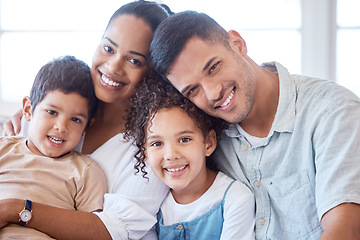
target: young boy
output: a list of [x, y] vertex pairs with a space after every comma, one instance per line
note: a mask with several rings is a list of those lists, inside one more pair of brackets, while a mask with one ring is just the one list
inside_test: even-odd
[[29, 121], [28, 138], [18, 137], [8, 137], [0, 138], [0, 199], [13, 198], [25, 198], [25, 207], [19, 214], [18, 224], [10, 224], [0, 228], [0, 239], [52, 239], [47, 235], [34, 229], [24, 227], [32, 218], [32, 214], [36, 219], [36, 209], [32, 210], [32, 204], [31, 200], [61, 208], [92, 212], [102, 209], [103, 197], [107, 190], [106, 178], [100, 167], [88, 157], [72, 150], [78, 143], [85, 129], [93, 120], [97, 102], [94, 92], [89, 67], [83, 62], [71, 56], [65, 56], [53, 60], [42, 67], [36, 76], [29, 97], [23, 98], [23, 112], [25, 120]]
[[135, 156], [137, 160], [136, 168], [146, 177], [145, 164], [149, 164], [156, 176], [172, 189], [162, 204], [158, 216], [157, 230], [160, 240], [201, 239], [254, 239], [255, 235], [254, 228], [255, 217], [254, 197], [251, 192], [243, 183], [233, 180], [222, 173], [212, 170], [208, 164], [207, 159], [215, 149], [217, 144], [216, 133], [221, 131], [226, 126], [223, 121], [208, 116], [180, 94], [169, 84], [160, 80], [156, 75], [150, 76], [139, 86], [135, 95], [131, 101], [132, 105], [128, 116], [126, 136], [129, 138], [133, 137], [139, 150]]

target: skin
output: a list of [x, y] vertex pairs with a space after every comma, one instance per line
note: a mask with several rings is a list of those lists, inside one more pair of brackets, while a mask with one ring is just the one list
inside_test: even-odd
[[151, 167], [155, 175], [166, 184], [170, 187], [174, 198], [178, 203], [185, 204], [193, 202], [205, 193], [211, 185], [217, 174], [206, 167], [206, 157], [210, 156], [215, 149], [216, 145], [216, 135], [213, 130], [205, 137], [194, 121], [184, 110], [179, 107], [173, 107], [169, 109], [162, 109], [156, 113], [147, 130], [145, 147], [146, 151], [147, 162]]
[[[236, 31], [230, 30], [228, 34], [229, 49], [220, 44], [211, 45], [196, 37], [189, 40], [171, 68], [167, 77], [176, 88], [197, 105], [201, 109], [213, 116], [221, 118], [229, 122], [237, 123], [248, 133], [257, 137], [266, 137], [269, 132], [274, 119], [277, 108], [279, 96], [279, 80], [277, 75], [257, 65], [247, 55], [246, 43]], [[360, 205], [353, 203], [343, 203], [330, 210], [322, 217], [321, 222], [324, 231], [320, 240], [339, 239], [360, 239]]]
[[[150, 27], [142, 20], [130, 15], [119, 16], [109, 25], [99, 46], [96, 50], [93, 59], [91, 70], [96, 95], [100, 101], [95, 118], [97, 120], [86, 131], [82, 153], [91, 153], [112, 137], [124, 130], [124, 123], [123, 114], [128, 107], [126, 101], [134, 92], [134, 88], [144, 77], [148, 69], [149, 46], [152, 39], [152, 32]], [[94, 214], [86, 212], [72, 211], [53, 207], [37, 203], [33, 203], [33, 217], [26, 226], [34, 228], [40, 231], [44, 232], [57, 239], [110, 239], [112, 238], [100, 219]], [[20, 199], [5, 199], [0, 201], [0, 228], [10, 222], [18, 222], [19, 218], [18, 213], [24, 208], [24, 200]], [[104, 84], [101, 80], [101, 74], [105, 74], [109, 80], [120, 83], [120, 87], [115, 87]], [[4, 125], [4, 129], [8, 135], [13, 133], [13, 129], [12, 124], [8, 123]], [[143, 65], [138, 65], [140, 61]], [[21, 117], [16, 121], [20, 121]]]
[[[33, 110], [31, 103], [30, 98], [26, 97], [23, 100], [23, 105], [24, 117], [26, 121], [30, 121], [29, 128], [29, 135], [27, 143], [28, 147], [34, 154], [52, 157], [58, 157], [67, 153], [75, 147], [79, 141], [82, 135], [88, 121], [88, 100], [77, 93], [70, 93], [66, 94], [56, 89], [55, 91], [49, 92], [41, 102], [37, 104], [36, 108]], [[73, 104], [75, 102], [78, 104]]]

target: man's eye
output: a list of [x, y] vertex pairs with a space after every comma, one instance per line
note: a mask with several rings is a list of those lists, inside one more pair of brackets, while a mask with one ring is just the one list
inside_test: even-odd
[[77, 123], [81, 123], [81, 120], [78, 118], [75, 117], [71, 118], [71, 121], [73, 121]]
[[209, 70], [209, 74], [211, 74], [214, 70], [215, 72], [215, 70], [217, 67], [219, 63], [220, 62], [216, 62], [214, 65], [213, 64]]
[[196, 86], [193, 87], [187, 92], [186, 97], [190, 98], [191, 97], [195, 96], [196, 95], [196, 91], [198, 87]]
[[190, 141], [191, 139], [187, 137], [184, 137], [180, 139], [180, 143], [185, 143]]

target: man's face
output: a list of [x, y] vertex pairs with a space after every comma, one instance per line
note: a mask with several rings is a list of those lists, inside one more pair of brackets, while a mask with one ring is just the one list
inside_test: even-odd
[[231, 49], [219, 43], [214, 44], [206, 42], [196, 37], [189, 40], [171, 68], [167, 77], [170, 81], [184, 96], [188, 98], [201, 109], [210, 115], [220, 118], [232, 123], [238, 123], [247, 117], [252, 108], [256, 82], [254, 73], [249, 63], [246, 58], [246, 51], [241, 51], [242, 47], [246, 48], [245, 44], [242, 46], [230, 43]]

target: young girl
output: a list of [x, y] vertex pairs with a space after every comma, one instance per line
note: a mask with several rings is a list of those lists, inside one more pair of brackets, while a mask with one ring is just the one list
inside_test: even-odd
[[132, 105], [129, 112], [125, 136], [129, 139], [134, 138], [139, 149], [136, 155], [137, 163], [137, 168], [146, 179], [147, 173], [144, 166], [148, 163], [156, 176], [171, 188], [171, 192], [167, 196], [161, 206], [158, 216], [157, 230], [160, 239], [254, 239], [254, 198], [250, 190], [240, 182], [236, 182], [220, 172], [216, 172], [206, 165], [206, 160], [216, 148], [217, 142], [216, 135], [225, 127], [225, 123], [218, 119], [212, 118], [201, 111], [179, 93], [169, 84], [158, 77], [153, 73], [146, 78], [144, 82], [140, 84], [132, 100]]

